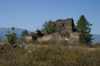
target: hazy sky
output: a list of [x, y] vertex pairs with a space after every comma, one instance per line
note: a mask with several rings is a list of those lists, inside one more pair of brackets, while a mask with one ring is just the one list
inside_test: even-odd
[[77, 21], [81, 15], [84, 15], [91, 24], [93, 24], [91, 33], [100, 34], [100, 0], [0, 0], [0, 28], [5, 27], [11, 27], [13, 26], [19, 28], [26, 29], [31, 31], [35, 31], [38, 27], [40, 30], [42, 26], [45, 21], [49, 21], [51, 19], [52, 21], [56, 21], [58, 19], [62, 19], [73, 18], [76, 25]]

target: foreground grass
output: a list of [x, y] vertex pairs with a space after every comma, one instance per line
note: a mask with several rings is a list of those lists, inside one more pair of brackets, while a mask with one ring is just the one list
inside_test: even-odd
[[63, 47], [63, 49], [60, 45], [60, 47], [56, 46], [51, 46], [47, 47], [43, 47], [39, 48], [34, 51], [30, 53], [25, 52], [23, 49], [16, 49], [12, 48], [12, 47], [0, 50], [0, 66], [100, 66], [100, 49], [96, 49], [92, 50], [90, 48], [82, 47], [84, 48], [78, 47], [73, 47], [71, 48], [67, 47]]

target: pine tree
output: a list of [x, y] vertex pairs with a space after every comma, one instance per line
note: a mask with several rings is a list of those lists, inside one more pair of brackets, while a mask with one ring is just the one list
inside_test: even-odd
[[13, 32], [13, 30], [16, 28], [12, 27], [12, 32], [11, 34], [10, 31], [7, 31], [8, 34], [6, 34], [7, 39], [10, 44], [12, 45], [16, 42], [17, 38], [17, 34]]
[[43, 28], [41, 30], [43, 34], [49, 34], [53, 33], [53, 29], [52, 22], [51, 20], [49, 21], [47, 23], [47, 21], [43, 24]]
[[91, 43], [92, 41], [91, 42], [92, 38], [92, 35], [90, 34], [91, 30], [90, 26], [92, 26], [92, 24], [90, 24], [87, 20], [84, 15], [81, 15], [77, 23], [76, 30], [77, 28], [77, 31], [81, 33], [80, 35], [79, 44], [80, 44], [84, 45], [83, 44], [87, 45]]
[[21, 34], [21, 35], [23, 38], [27, 35], [29, 35], [29, 32], [25, 29]]

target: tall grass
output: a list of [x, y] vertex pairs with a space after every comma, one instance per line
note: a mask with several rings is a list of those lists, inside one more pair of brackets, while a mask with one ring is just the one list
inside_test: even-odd
[[68, 47], [54, 46], [46, 47], [42, 46], [41, 48], [38, 48], [34, 51], [30, 53], [25, 52], [23, 49], [14, 49], [13, 47], [7, 48], [9, 49], [4, 49], [0, 50], [0, 66], [100, 66], [100, 51], [99, 47], [97, 50], [96, 48], [94, 49], [89, 48], [85, 47], [71, 47], [73, 48]]

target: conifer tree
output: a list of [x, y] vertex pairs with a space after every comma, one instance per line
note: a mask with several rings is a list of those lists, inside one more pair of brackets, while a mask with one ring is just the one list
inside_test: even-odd
[[17, 34], [13, 32], [13, 30], [16, 28], [12, 27], [12, 32], [11, 34], [10, 31], [7, 31], [8, 34], [6, 34], [7, 39], [10, 44], [12, 45], [16, 42], [17, 38]]
[[47, 23], [47, 21], [43, 24], [43, 28], [41, 30], [43, 34], [49, 34], [53, 33], [53, 29], [52, 22], [51, 20], [49, 21]]
[[23, 38], [27, 35], [29, 35], [29, 32], [25, 29], [21, 34], [21, 35]]
[[80, 31], [80, 35], [79, 44], [83, 45], [83, 44], [87, 45], [91, 43], [92, 41], [91, 42], [92, 38], [92, 35], [90, 34], [91, 30], [90, 26], [92, 26], [92, 24], [90, 24], [87, 20], [84, 15], [81, 15], [77, 23], [77, 24], [76, 28], [79, 33]]

